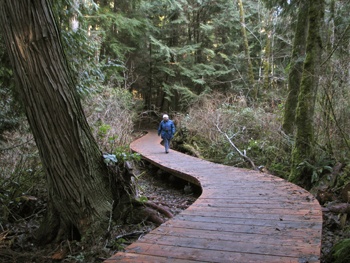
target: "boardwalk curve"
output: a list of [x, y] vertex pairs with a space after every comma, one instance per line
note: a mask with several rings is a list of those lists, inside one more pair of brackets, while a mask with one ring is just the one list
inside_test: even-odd
[[322, 215], [321, 208], [317, 200], [307, 191], [278, 177], [254, 171], [216, 164], [174, 151], [166, 154], [155, 131], [151, 131], [131, 144], [132, 150], [141, 154], [143, 158], [164, 170], [202, 187], [202, 194], [190, 207], [163, 224], [126, 248], [124, 252], [118, 252], [105, 263], [126, 262], [169, 262], [173, 263], [196, 262], [264, 262], [268, 263], [277, 262], [319, 262], [321, 246], [322, 222]]

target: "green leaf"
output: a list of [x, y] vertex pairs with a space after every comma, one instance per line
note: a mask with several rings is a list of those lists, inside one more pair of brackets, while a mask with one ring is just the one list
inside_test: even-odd
[[324, 166], [323, 169], [328, 171], [331, 172], [333, 171], [333, 168], [329, 166]]
[[138, 201], [144, 203], [148, 201], [148, 198], [145, 196], [139, 196], [141, 197], [137, 198]]

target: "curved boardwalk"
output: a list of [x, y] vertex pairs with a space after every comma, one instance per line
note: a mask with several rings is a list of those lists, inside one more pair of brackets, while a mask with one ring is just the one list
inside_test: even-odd
[[264, 262], [268, 263], [275, 262], [319, 262], [321, 244], [322, 218], [321, 208], [317, 200], [308, 192], [297, 186], [277, 177], [253, 171], [216, 164], [173, 151], [168, 154], [164, 154], [164, 147], [160, 145], [160, 139], [154, 131], [132, 143], [131, 148], [142, 155], [144, 159], [175, 175], [202, 187], [202, 194], [190, 207], [152, 231], [126, 248], [125, 252], [119, 252], [105, 262], [111, 263], [120, 262], [182, 262]]

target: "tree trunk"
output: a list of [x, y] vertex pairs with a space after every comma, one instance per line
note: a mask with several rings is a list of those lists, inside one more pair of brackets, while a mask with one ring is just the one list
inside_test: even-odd
[[266, 93], [269, 89], [270, 83], [270, 78], [269, 80], [271, 66], [270, 61], [272, 57], [271, 54], [272, 51], [271, 48], [272, 41], [271, 40], [273, 33], [271, 29], [267, 34], [266, 39], [265, 51], [264, 58], [262, 58], [263, 62], [263, 83], [263, 87]]
[[122, 200], [128, 196], [127, 191], [123, 187], [129, 185], [127, 180], [123, 181], [117, 178], [117, 172], [110, 169], [106, 166], [98, 146], [91, 133], [71, 77], [60, 39], [59, 33], [48, 0], [15, 1], [11, 0], [0, 0], [0, 19], [4, 37], [15, 75], [18, 92], [35, 139], [47, 178], [47, 183], [49, 198], [48, 215], [39, 232], [39, 239], [43, 242], [48, 242], [58, 237], [59, 232], [66, 234], [71, 230], [81, 236], [94, 231], [104, 231], [109, 216], [112, 212], [112, 207], [117, 205], [115, 201]]
[[285, 106], [284, 116], [283, 123], [282, 127], [286, 134], [293, 134], [295, 122], [295, 117], [301, 80], [302, 76], [304, 61], [305, 54], [306, 50], [306, 44], [308, 32], [308, 19], [309, 1], [300, 1], [298, 14], [298, 18], [296, 27], [294, 40], [292, 53], [290, 70], [288, 78], [288, 94]]
[[300, 89], [300, 93], [298, 98], [298, 102], [296, 118], [296, 136], [295, 143], [292, 154], [292, 167], [289, 179], [292, 182], [300, 184], [306, 187], [310, 186], [312, 171], [308, 171], [304, 166], [299, 166], [302, 162], [307, 161], [312, 163], [314, 159], [313, 153], [314, 143], [314, 118], [315, 102], [317, 91], [320, 66], [320, 56], [322, 48], [322, 44], [320, 32], [323, 8], [323, 0], [310, 0], [309, 13], [309, 33], [307, 39], [306, 59], [305, 60]]
[[153, 53], [152, 44], [150, 40], [149, 42], [149, 69], [148, 84], [147, 82], [148, 87], [147, 89], [145, 88], [141, 89], [145, 92], [143, 92], [143, 96], [144, 102], [147, 107], [148, 110], [151, 110], [152, 106], [152, 98], [153, 86], [154, 72], [153, 57], [152, 59]]
[[248, 39], [247, 35], [246, 30], [245, 18], [243, 5], [242, 0], [238, 0], [237, 3], [238, 3], [240, 18], [241, 27], [245, 54], [247, 63], [248, 73], [248, 82], [250, 86], [251, 87], [248, 88], [253, 90], [253, 92], [252, 96], [253, 100], [257, 100], [258, 92], [255, 86], [254, 79], [253, 66], [251, 61], [250, 54]]

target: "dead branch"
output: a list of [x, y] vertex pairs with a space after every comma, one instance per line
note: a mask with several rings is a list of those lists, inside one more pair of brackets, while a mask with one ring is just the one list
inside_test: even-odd
[[333, 204], [330, 204], [326, 207], [322, 209], [324, 213], [325, 212], [341, 213], [345, 213], [350, 214], [350, 204], [348, 203], [335, 203], [337, 204], [331, 203]]
[[[232, 142], [231, 138], [226, 134], [228, 133], [223, 132], [220, 128], [218, 124], [216, 124], [216, 126], [219, 132], [224, 135], [231, 145], [239, 154], [245, 161], [249, 162], [253, 169], [258, 171], [259, 170], [251, 159], [247, 156], [245, 150], [244, 153], [239, 150], [236, 145]], [[233, 136], [235, 136], [239, 133], [237, 133]]]

